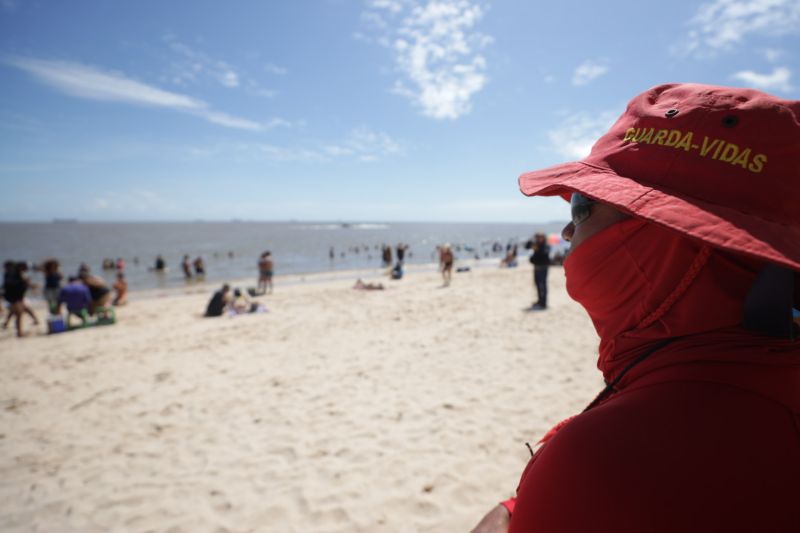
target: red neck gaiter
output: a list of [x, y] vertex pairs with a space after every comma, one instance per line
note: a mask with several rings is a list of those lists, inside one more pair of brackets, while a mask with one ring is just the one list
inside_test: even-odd
[[681, 337], [738, 326], [741, 322], [743, 302], [760, 266], [756, 261], [724, 254], [683, 237], [674, 232], [638, 219], [628, 219], [607, 228], [583, 242], [564, 262], [568, 294], [587, 310], [601, 339], [598, 366], [608, 380], [632, 359], [664, 339]]

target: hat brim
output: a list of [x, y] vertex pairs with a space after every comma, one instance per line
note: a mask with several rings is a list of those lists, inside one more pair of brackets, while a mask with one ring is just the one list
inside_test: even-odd
[[613, 206], [632, 215], [669, 228], [718, 248], [748, 255], [782, 265], [800, 271], [800, 229], [752, 215], [748, 213], [678, 194], [617, 174], [611, 169], [599, 167], [581, 161], [566, 163], [523, 174], [519, 177], [520, 190], [527, 196], [553, 196], [560, 195], [566, 198], [575, 191]]

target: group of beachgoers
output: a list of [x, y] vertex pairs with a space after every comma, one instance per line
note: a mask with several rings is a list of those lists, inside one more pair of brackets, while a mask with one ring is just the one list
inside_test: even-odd
[[[50, 322], [59, 317], [64, 318], [62, 314], [66, 310], [65, 324], [69, 325], [70, 316], [78, 317], [85, 326], [91, 316], [101, 320], [107, 320], [114, 315], [108, 304], [115, 306], [124, 305], [127, 301], [128, 285], [123, 271], [118, 271], [116, 281], [110, 288], [102, 277], [93, 275], [86, 264], [81, 265], [76, 275], [68, 277], [66, 285], [58, 259], [48, 259], [32, 268], [44, 274], [44, 284], [42, 291], [50, 316]], [[12, 318], [15, 323], [17, 336], [22, 337], [31, 333], [24, 328], [23, 319], [26, 315], [30, 317], [36, 327], [40, 322], [27, 300], [28, 293], [40, 289], [39, 284], [33, 282], [28, 273], [31, 269], [26, 261], [8, 261], [4, 262], [3, 297], [8, 307], [8, 314], [3, 323], [3, 329], [7, 328]], [[112, 288], [115, 292], [112, 296]]]
[[[257, 262], [258, 275], [256, 288], [243, 289], [234, 287], [233, 291], [228, 283], [223, 284], [219, 290], [215, 291], [207, 305], [204, 317], [217, 317], [225, 314], [232, 315], [266, 312], [266, 307], [262, 304], [249, 298], [253, 296], [259, 296], [273, 293], [273, 278], [275, 265], [272, 253], [268, 250], [261, 253]], [[184, 256], [184, 265], [188, 264], [188, 256]]]
[[207, 305], [204, 317], [218, 317], [223, 315], [234, 316], [243, 314], [262, 313], [267, 311], [266, 307], [259, 302], [251, 299], [250, 296], [257, 294], [253, 291], [246, 291], [237, 287], [232, 290], [229, 284], [225, 283], [219, 290], [215, 291]]

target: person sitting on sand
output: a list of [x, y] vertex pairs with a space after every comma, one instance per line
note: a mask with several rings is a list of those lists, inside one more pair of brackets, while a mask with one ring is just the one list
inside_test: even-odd
[[86, 319], [89, 314], [92, 303], [91, 294], [88, 287], [83, 283], [79, 277], [69, 277], [68, 284], [61, 288], [58, 297], [58, 304], [56, 310], [57, 314], [62, 314], [62, 305], [66, 306], [67, 314], [67, 324], [69, 324], [70, 315], [74, 315], [80, 318], [85, 325]]
[[215, 317], [222, 316], [230, 301], [230, 294], [229, 296], [230, 287], [228, 284], [224, 284], [221, 289], [215, 292], [208, 304], [205, 314], [206, 317]]
[[390, 273], [390, 278], [393, 280], [399, 280], [403, 278], [404, 272], [402, 263], [398, 261], [392, 269]]
[[352, 289], [359, 290], [369, 290], [367, 291], [376, 290], [386, 290], [382, 283], [364, 283], [359, 277]]
[[112, 285], [116, 293], [114, 298], [111, 305], [118, 306], [122, 306], [127, 303], [127, 299], [128, 285], [123, 272], [119, 272], [117, 275], [117, 281]]
[[103, 278], [97, 276], [91, 275], [88, 268], [80, 271], [79, 279], [86, 285], [90, 293], [92, 301], [89, 311], [91, 315], [95, 315], [98, 310], [107, 306], [111, 298], [111, 291]]
[[259, 302], [251, 301], [247, 294], [236, 287], [233, 294], [233, 299], [230, 304], [231, 310], [236, 314], [243, 314], [256, 312], [260, 308]]

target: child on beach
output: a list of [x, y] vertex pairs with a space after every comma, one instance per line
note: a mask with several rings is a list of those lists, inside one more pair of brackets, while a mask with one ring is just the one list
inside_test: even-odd
[[117, 280], [114, 284], [113, 287], [116, 293], [111, 305], [117, 306], [121, 306], [127, 304], [127, 297], [128, 285], [124, 273], [120, 272], [117, 275]]

